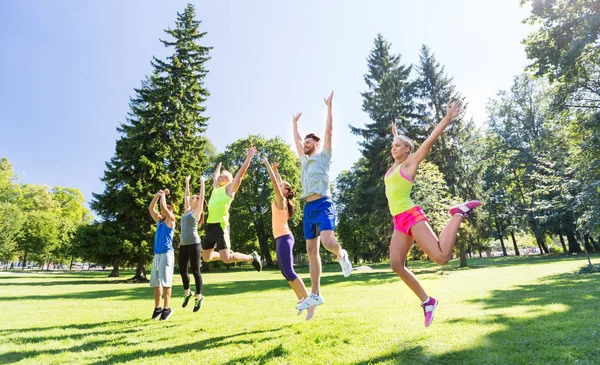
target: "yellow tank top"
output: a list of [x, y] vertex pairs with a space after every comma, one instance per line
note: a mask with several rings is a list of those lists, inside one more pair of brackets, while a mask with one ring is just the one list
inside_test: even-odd
[[277, 208], [277, 207], [274, 201], [271, 206], [272, 210], [272, 227], [274, 238], [280, 237], [284, 235], [291, 234], [291, 230], [289, 229], [288, 222], [289, 214], [288, 216], [288, 211], [286, 208], [285, 210]]
[[384, 178], [386, 196], [388, 201], [389, 208], [393, 217], [415, 206], [410, 197], [411, 189], [412, 191], [413, 182], [405, 175], [403, 173], [401, 168], [403, 164], [401, 164], [395, 168], [388, 174]]
[[228, 224], [229, 214], [229, 208], [233, 199], [227, 195], [226, 190], [226, 186], [222, 186], [224, 187], [215, 188], [212, 193], [210, 199], [208, 203], [208, 208], [209, 212], [208, 216], [207, 223], [221, 223], [222, 226]]

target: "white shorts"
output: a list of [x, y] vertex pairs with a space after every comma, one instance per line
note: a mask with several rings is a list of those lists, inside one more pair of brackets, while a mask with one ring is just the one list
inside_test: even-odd
[[150, 287], [172, 287], [172, 282], [174, 270], [174, 251], [168, 251], [170, 252], [159, 254], [155, 254], [153, 259], [152, 266], [151, 270]]

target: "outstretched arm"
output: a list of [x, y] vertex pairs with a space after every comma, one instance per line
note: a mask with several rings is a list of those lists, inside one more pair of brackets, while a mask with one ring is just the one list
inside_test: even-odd
[[393, 137], [394, 138], [398, 136], [398, 132], [397, 127], [394, 121], [393, 123], [392, 121], [391, 126]]
[[217, 188], [218, 187], [217, 182], [217, 180], [221, 173], [221, 168], [222, 164], [220, 161], [219, 164], [217, 166], [213, 175], [213, 188]]
[[324, 138], [324, 146], [328, 151], [332, 151], [332, 133], [333, 129], [332, 112], [332, 101], [334, 93], [333, 90], [325, 101], [327, 108], [327, 116], [325, 133]]
[[298, 157], [301, 158], [304, 154], [304, 150], [303, 141], [299, 131], [298, 122], [302, 114], [301, 112], [296, 114], [293, 117], [293, 123], [294, 141], [297, 149]]
[[448, 105], [446, 115], [438, 125], [434, 129], [431, 134], [421, 145], [413, 155], [408, 158], [404, 165], [406, 170], [407, 169], [414, 166], [415, 170], [417, 165], [420, 164], [430, 151], [435, 141], [444, 131], [450, 122], [461, 113], [461, 105], [460, 101], [457, 101]]
[[164, 194], [162, 190], [159, 190], [155, 195], [148, 208], [150, 213], [152, 217], [155, 222], [158, 222], [159, 218], [159, 214], [156, 210], [156, 204], [157, 202], [160, 198]]
[[232, 197], [238, 190], [242, 179], [247, 170], [252, 158], [256, 152], [256, 147], [252, 146], [247, 152], [247, 158], [236, 174], [232, 182], [226, 187], [228, 196]]
[[184, 211], [188, 211], [190, 208], [190, 199], [189, 182], [191, 177], [189, 174], [185, 179], [185, 184], [184, 203]]
[[275, 176], [276, 180], [276, 181], [278, 185], [283, 181], [278, 170], [278, 166], [279, 166], [277, 162], [276, 162], [271, 165], [271, 166]]
[[160, 198], [160, 206], [161, 212], [165, 214], [167, 219], [171, 221], [175, 221], [175, 217], [173, 213], [167, 208], [166, 197], [169, 193], [169, 189], [166, 189], [163, 193]]
[[271, 167], [267, 158], [268, 157], [264, 157], [262, 161], [266, 168], [272, 183], [274, 192], [274, 197], [276, 205], [279, 209], [284, 209], [284, 203], [283, 205], [284, 200], [283, 195], [280, 189], [276, 174]]
[[195, 209], [193, 213], [194, 217], [198, 219], [202, 213], [203, 214], [204, 209], [205, 191], [205, 178], [201, 177], [200, 181], [201, 181], [200, 191], [198, 199], [199, 199], [199, 203], [197, 207]]

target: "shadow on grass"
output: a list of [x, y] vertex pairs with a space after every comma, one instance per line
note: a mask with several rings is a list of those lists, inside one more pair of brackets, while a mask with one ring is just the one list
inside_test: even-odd
[[[397, 345], [404, 348], [394, 349], [378, 357], [367, 359], [358, 363], [362, 365], [383, 363], [394, 364], [415, 364], [419, 363], [454, 364], [597, 364], [600, 357], [600, 347], [597, 342], [600, 337], [600, 275], [595, 274], [587, 275], [563, 274], [546, 277], [534, 284], [523, 285], [509, 290], [494, 290], [489, 297], [469, 301], [471, 305], [481, 305], [485, 311], [485, 317], [471, 317], [467, 315], [448, 321], [455, 325], [473, 325], [482, 326], [500, 324], [502, 328], [483, 337], [464, 350], [453, 351], [440, 355], [428, 353], [423, 347], [417, 345], [406, 348], [405, 343]], [[517, 315], [509, 315], [506, 311], [520, 313]]]
[[[41, 344], [48, 341], [62, 341], [67, 342], [85, 340], [85, 343], [65, 349], [63, 348], [32, 350], [26, 351], [20, 350], [2, 354], [2, 363], [13, 363], [41, 355], [54, 355], [62, 353], [66, 351], [75, 353], [79, 352], [96, 350], [98, 347], [111, 346], [120, 346], [129, 343], [128, 336], [139, 331], [139, 327], [148, 321], [137, 319], [134, 320], [116, 321], [68, 325], [52, 327], [42, 327], [1, 330], [0, 335], [1, 343], [13, 343], [18, 345], [27, 344]], [[64, 335], [44, 335], [43, 331], [56, 331], [60, 331]], [[96, 339], [103, 336], [107, 336], [107, 339]], [[116, 325], [119, 329], [111, 328]], [[93, 340], [88, 340], [88, 338], [93, 338]]]
[[[138, 360], [149, 358], [157, 358], [166, 356], [170, 354], [186, 353], [192, 351], [197, 351], [207, 349], [213, 350], [223, 346], [252, 345], [262, 342], [272, 340], [273, 336], [277, 336], [277, 332], [292, 326], [290, 325], [285, 325], [262, 330], [248, 331], [244, 331], [229, 335], [212, 337], [196, 341], [191, 341], [187, 344], [175, 346], [169, 346], [167, 341], [164, 348], [149, 350], [137, 350], [125, 353], [115, 354], [110, 355], [105, 359], [92, 363], [95, 365], [104, 365], [127, 362], [133, 360]], [[268, 358], [275, 356], [279, 357], [277, 348], [267, 353]]]
[[[84, 351], [90, 351], [103, 347], [120, 346], [126, 348], [131, 342], [132, 338], [144, 338], [144, 331], [148, 332], [157, 333], [156, 326], [160, 322], [154, 322], [149, 326], [150, 320], [136, 319], [132, 320], [89, 323], [50, 327], [33, 327], [18, 329], [3, 330], [0, 334], [1, 343], [12, 343], [17, 345], [28, 344], [41, 344], [58, 341], [64, 342], [59, 348], [32, 350], [18, 350], [1, 354], [1, 363], [13, 363], [45, 355], [58, 355], [64, 353], [80, 353]], [[207, 349], [214, 349], [225, 346], [234, 345], [251, 345], [270, 340], [279, 332], [292, 326], [290, 325], [280, 326], [274, 325], [270, 328], [251, 331], [242, 331], [231, 335], [217, 336], [196, 340], [190, 337], [190, 342], [183, 345], [174, 346], [170, 345], [168, 340], [157, 340], [156, 342], [164, 344], [163, 348], [150, 350], [145, 349], [109, 355], [105, 358], [92, 363], [99, 365], [119, 363], [147, 358], [162, 357], [168, 354], [182, 353]], [[175, 331], [178, 324], [174, 322], [161, 322], [159, 326], [164, 335], [168, 336], [170, 332]], [[277, 355], [277, 348], [264, 356], [268, 359]], [[64, 335], [45, 335], [44, 331], [58, 331]], [[81, 342], [83, 339], [85, 343], [79, 345], [69, 346], [72, 342]], [[280, 353], [285, 350], [281, 347]]]

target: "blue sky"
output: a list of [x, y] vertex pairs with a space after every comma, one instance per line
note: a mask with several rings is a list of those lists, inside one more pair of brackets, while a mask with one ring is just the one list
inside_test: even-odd
[[[269, 137], [279, 135], [292, 144], [291, 114], [302, 110], [301, 133], [323, 133], [325, 116], [324, 98], [334, 89], [334, 130], [332, 175], [349, 168], [359, 157], [357, 138], [349, 133], [348, 125], [361, 126], [369, 119], [361, 110], [362, 100], [359, 92], [367, 90], [363, 77], [367, 70], [366, 60], [377, 34], [382, 33], [405, 64], [416, 63], [421, 45], [428, 44], [469, 103], [467, 113], [480, 125], [486, 125], [485, 103], [501, 89], [509, 89], [513, 77], [522, 71], [527, 62], [521, 40], [532, 30], [520, 21], [528, 15], [529, 8], [520, 8], [519, 0], [353, 1], [193, 1], [203, 30], [208, 32], [203, 45], [213, 46], [206, 85], [211, 93], [206, 105], [210, 123], [207, 134], [219, 152], [236, 140], [253, 133]], [[169, 53], [158, 40], [167, 37], [163, 30], [174, 24], [177, 12], [185, 8], [187, 1], [131, 0], [60, 1], [0, 0], [0, 128], [0, 156], [10, 159], [20, 182], [79, 188], [89, 201], [93, 192], [101, 192], [104, 163], [113, 156], [119, 123], [125, 120], [132, 91], [151, 70], [150, 61], [152, 56], [164, 59]]]

